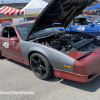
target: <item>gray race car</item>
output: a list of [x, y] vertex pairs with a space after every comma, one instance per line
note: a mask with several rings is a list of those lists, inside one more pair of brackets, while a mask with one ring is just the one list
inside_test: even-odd
[[[0, 58], [3, 56], [9, 58], [27, 65], [31, 67], [34, 73], [38, 78], [42, 79], [46, 79], [50, 77], [54, 74], [54, 76], [63, 78], [82, 82], [86, 82], [90, 81], [100, 74], [100, 41], [96, 39], [96, 37], [92, 35], [84, 33], [70, 31], [70, 32], [66, 31], [66, 28], [74, 17], [75, 17], [82, 12], [81, 11], [94, 1], [95, 0], [52, 0], [42, 12], [34, 23], [24, 23], [13, 25], [4, 26], [0, 31]], [[65, 28], [65, 31], [63, 30], [60, 31], [52, 27], [60, 27], [60, 26]]]

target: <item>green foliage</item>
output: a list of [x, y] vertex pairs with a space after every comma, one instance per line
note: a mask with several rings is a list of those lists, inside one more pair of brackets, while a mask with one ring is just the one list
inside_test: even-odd
[[[24, 15], [19, 15], [21, 16], [8, 16], [0, 17], [0, 20], [5, 19], [9, 19], [21, 17], [24, 17]], [[40, 14], [33, 14], [29, 15], [26, 15], [26, 17], [31, 16], [38, 16]]]

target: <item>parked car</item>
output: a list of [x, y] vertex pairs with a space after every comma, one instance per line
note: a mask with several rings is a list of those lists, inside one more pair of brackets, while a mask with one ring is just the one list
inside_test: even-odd
[[97, 37], [86, 33], [76, 32], [68, 31], [70, 32], [64, 31], [60, 31], [52, 27], [54, 27], [61, 26], [66, 28], [74, 17], [75, 17], [84, 9], [95, 0], [52, 0], [39, 16], [35, 22], [36, 23], [20, 23], [20, 24], [4, 26], [0, 31], [0, 58], [2, 58], [2, 56], [9, 58], [32, 67], [32, 70], [37, 77], [41, 79], [46, 79], [50, 77], [54, 74], [54, 76], [81, 82], [88, 82], [92, 80], [99, 75], [100, 75], [100, 41], [95, 38]]
[[[96, 36], [100, 36], [100, 16], [96, 15], [81, 15], [83, 16], [78, 16], [72, 20], [72, 22], [68, 25], [70, 26], [66, 28], [66, 31], [74, 31], [86, 33], [91, 34]], [[59, 29], [65, 29], [61, 27], [60, 27], [56, 27]]]
[[3, 21], [1, 24], [1, 26], [11, 25], [13, 23], [10, 21]]

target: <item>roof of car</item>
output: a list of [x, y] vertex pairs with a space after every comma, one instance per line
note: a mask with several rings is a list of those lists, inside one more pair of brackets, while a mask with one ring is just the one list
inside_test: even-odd
[[85, 18], [91, 16], [99, 16], [97, 15], [80, 15], [74, 18]]

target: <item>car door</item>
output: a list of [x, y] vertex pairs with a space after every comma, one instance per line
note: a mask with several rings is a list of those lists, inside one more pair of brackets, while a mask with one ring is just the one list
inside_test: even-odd
[[[9, 29], [6, 28], [2, 29], [0, 39], [0, 48], [2, 53], [6, 55], [9, 50], [8, 47], [9, 38], [7, 37], [9, 37], [8, 34], [8, 30]], [[2, 34], [3, 33], [5, 34]]]
[[[10, 40], [10, 38], [15, 37], [17, 37], [18, 38], [16, 33], [13, 27], [8, 27], [4, 28], [4, 29], [0, 38], [2, 42], [2, 49], [1, 49], [3, 54], [10, 58], [19, 62], [22, 62], [22, 57], [20, 45], [20, 41], [14, 41]], [[5, 33], [5, 29], [9, 30], [8, 31], [8, 35], [6, 38], [5, 35], [6, 37]]]
[[[71, 24], [72, 30], [74, 31], [83, 32], [94, 35], [98, 35], [98, 29], [96, 25], [92, 23], [89, 19], [85, 18], [75, 18]], [[93, 24], [90, 24], [91, 23]]]
[[96, 36], [99, 36], [99, 32], [98, 27], [97, 25], [91, 22], [90, 24], [89, 22], [90, 30], [88, 33]]

